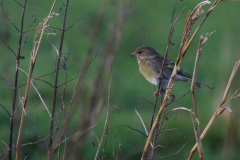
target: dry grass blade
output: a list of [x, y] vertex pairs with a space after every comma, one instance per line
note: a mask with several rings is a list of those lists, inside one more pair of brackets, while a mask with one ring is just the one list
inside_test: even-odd
[[34, 84], [33, 80], [31, 80], [31, 83], [38, 95], [41, 100], [49, 115], [51, 118], [51, 115], [46, 104], [43, 99], [41, 95]]
[[[147, 136], [148, 134], [148, 132], [146, 127], [143, 121], [141, 116], [136, 109], [135, 107], [135, 111], [138, 116], [139, 117], [144, 128], [146, 133]], [[152, 141], [150, 144], [153, 149], [153, 146]]]

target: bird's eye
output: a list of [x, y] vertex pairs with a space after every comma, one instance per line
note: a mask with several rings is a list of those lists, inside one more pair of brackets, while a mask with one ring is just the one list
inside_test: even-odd
[[140, 54], [143, 52], [141, 51], [137, 52]]

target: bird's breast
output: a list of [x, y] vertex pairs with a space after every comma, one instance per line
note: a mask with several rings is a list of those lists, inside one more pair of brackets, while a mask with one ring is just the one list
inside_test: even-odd
[[139, 63], [139, 70], [142, 75], [151, 83], [155, 85], [158, 85], [158, 71], [156, 71], [153, 65], [155, 65], [151, 63], [151, 61], [146, 60], [144, 61], [138, 61]]

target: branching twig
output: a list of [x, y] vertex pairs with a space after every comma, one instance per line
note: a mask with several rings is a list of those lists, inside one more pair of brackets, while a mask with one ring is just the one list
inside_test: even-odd
[[13, 87], [13, 85], [8, 81], [4, 78], [0, 76], [0, 80], [1, 79], [7, 83], [12, 89]]
[[40, 141], [26, 143], [19, 146], [23, 146], [35, 144], [39, 143], [45, 140], [50, 136], [48, 134], [48, 136], [44, 138], [39, 140]]
[[[53, 72], [46, 74], [40, 76], [35, 78], [32, 78], [32, 80], [38, 79], [39, 81], [39, 78], [47, 76], [52, 74], [56, 72], [54, 70]], [[24, 83], [20, 85], [17, 87], [17, 89], [27, 84], [28, 83]], [[51, 84], [51, 86], [52, 86], [52, 85]]]
[[53, 93], [53, 97], [52, 112], [51, 117], [50, 134], [49, 151], [49, 160], [52, 160], [53, 158], [53, 145], [52, 147], [53, 141], [53, 132], [54, 122], [55, 114], [56, 100], [58, 84], [58, 78], [60, 62], [62, 55], [63, 40], [64, 40], [65, 29], [67, 13], [68, 8], [69, 0], [66, 0], [66, 2], [64, 14], [62, 30], [61, 38], [60, 42], [60, 46], [58, 52], [56, 68], [55, 77], [54, 89]]
[[[207, 125], [204, 130], [202, 134], [201, 133], [201, 138], [202, 140], [210, 129], [213, 124], [218, 116], [222, 114], [227, 108], [225, 106], [226, 99], [231, 85], [237, 71], [238, 71], [240, 64], [240, 60], [236, 62], [231, 75], [224, 94], [223, 97], [223, 99], [221, 103], [217, 109]], [[188, 160], [192, 160], [191, 159], [197, 148], [197, 144], [195, 144], [195, 145], [192, 149], [188, 158]]]
[[190, 112], [191, 114], [193, 125], [195, 135], [197, 144], [198, 146], [199, 157], [200, 159], [201, 160], [203, 159], [203, 152], [202, 145], [200, 137], [200, 132], [198, 116], [197, 111], [196, 101], [195, 96], [195, 92], [194, 92], [197, 74], [198, 66], [199, 62], [202, 49], [202, 47], [203, 37], [201, 36], [198, 49], [196, 57], [195, 65], [193, 74], [192, 79], [191, 88], [193, 103], [194, 110], [195, 116], [195, 118], [193, 118], [193, 116], [192, 112]]
[[172, 43], [171, 39], [172, 37], [172, 35], [174, 31], [177, 20], [178, 20], [182, 13], [185, 8], [183, 8], [176, 19], [174, 23], [173, 24], [173, 19], [174, 15], [177, 2], [177, 0], [176, 1], [176, 2], [173, 10], [171, 24], [170, 30], [168, 38], [168, 44], [166, 49], [166, 53], [164, 59], [162, 63], [162, 68], [159, 76], [160, 78], [160, 80], [158, 86], [158, 90], [157, 90], [155, 99], [153, 111], [150, 125], [150, 130], [151, 130], [154, 118], [155, 111], [157, 103], [158, 98], [157, 94], [158, 96], [160, 89], [163, 77], [163, 72], [165, 64], [166, 58], [167, 60], [169, 48]]
[[13, 53], [16, 58], [17, 58], [17, 54], [11, 49], [3, 39], [0, 33], [0, 38], [5, 46]]
[[[21, 35], [22, 31], [20, 33], [20, 31], [17, 27], [7, 16], [3, 9], [3, 5], [1, 2], [0, 4], [2, 12], [7, 20], [8, 21], [12, 24], [15, 29], [16, 29]], [[26, 4], [26, 0], [24, 3], [24, 6], [22, 6], [23, 8], [23, 12], [22, 21], [24, 17], [25, 8]], [[21, 26], [22, 27], [23, 26], [23, 22]], [[21, 29], [22, 29], [23, 28], [21, 28]]]
[[[190, 15], [190, 17], [188, 14], [186, 26], [184, 32], [182, 41], [177, 60], [176, 62], [171, 76], [166, 90], [165, 96], [162, 103], [155, 120], [151, 130], [150, 130], [148, 138], [144, 148], [141, 160], [145, 160], [146, 159], [147, 151], [153, 135], [154, 135], [155, 130], [157, 127], [159, 122], [160, 116], [162, 112], [165, 108], [168, 100], [171, 95], [171, 92], [174, 86], [175, 79], [180, 68], [180, 66], [184, 56], [185, 55], [187, 50], [193, 39], [199, 30], [206, 19], [207, 18], [204, 19], [198, 28], [199, 28], [195, 33], [191, 40], [191, 41], [187, 42], [192, 26], [196, 21], [196, 19], [204, 12], [201, 10], [204, 5], [209, 3], [209, 1], [204, 1], [204, 3], [200, 3], [196, 8], [197, 8], [195, 13], [195, 9]], [[206, 17], [208, 17], [208, 16], [212, 10], [211, 11], [207, 13]]]
[[[41, 26], [37, 31], [35, 35], [32, 52], [31, 53], [30, 64], [29, 68], [29, 72], [28, 77], [26, 90], [24, 99], [24, 103], [23, 107], [25, 108], [27, 103], [28, 98], [29, 88], [31, 81], [31, 79], [33, 71], [37, 57], [39, 52], [39, 48], [40, 48], [45, 31], [48, 25], [47, 25], [49, 20], [51, 17], [53, 10], [53, 9], [55, 5], [57, 0], [54, 1], [48, 16], [44, 20], [43, 22], [39, 24]], [[16, 156], [16, 160], [20, 159], [19, 158], [19, 150], [21, 138], [23, 122], [24, 120], [24, 112], [22, 112], [21, 120], [19, 129], [17, 142], [16, 149], [17, 147]], [[38, 34], [40, 34], [41, 31], [41, 34], [39, 40], [40, 41], [36, 41]], [[17, 88], [16, 84], [15, 87], [16, 88]], [[20, 52], [20, 49], [19, 50]], [[18, 69], [18, 66], [17, 67]]]
[[51, 118], [51, 115], [48, 109], [48, 108], [45, 103], [41, 95], [34, 84], [33, 80], [31, 80], [31, 83], [35, 90], [39, 96], [39, 97], [41, 100], [49, 115]]
[[[116, 133], [117, 131], [117, 129], [122, 126], [126, 126], [127, 127], [140, 133], [146, 137], [148, 136], [146, 135], [141, 131], [136, 129], [124, 124], [121, 125], [118, 125], [115, 130]], [[116, 136], [117, 136], [117, 135], [116, 134]]]
[[185, 144], [176, 152], [172, 154], [166, 156], [158, 157], [155, 158], [157, 159], [160, 158], [159, 159], [168, 157], [174, 155], [175, 155], [181, 151], [185, 146], [187, 143]]
[[6, 110], [6, 106], [5, 108], [0, 102], [0, 106], [6, 111], [9, 116], [10, 118], [11, 116], [7, 109]]
[[82, 73], [67, 81], [59, 85], [58, 84], [58, 88], [76, 79], [77, 78], [82, 76], [82, 75], [87, 73], [88, 72], [92, 72], [94, 70], [89, 70], [91, 71], [87, 71]]
[[[15, 53], [16, 58], [16, 62], [15, 79], [13, 91], [12, 104], [10, 120], [9, 138], [9, 142], [8, 159], [11, 160], [12, 158], [12, 153], [13, 147], [12, 149], [13, 138], [13, 134], [14, 116], [16, 103], [17, 95], [18, 77], [18, 69], [20, 61], [21, 55], [21, 50], [22, 38], [23, 26], [25, 14], [25, 9], [27, 1], [28, 0], [25, 0], [24, 3], [22, 10], [21, 25], [20, 31], [8, 18], [7, 18], [10, 22], [16, 29], [19, 33], [18, 51], [16, 55]], [[1, 6], [3, 12], [2, 3]], [[24, 116], [24, 114], [22, 111], [22, 115]], [[4, 12], [2, 13], [6, 16]], [[13, 52], [10, 48], [9, 46], [9, 49]], [[18, 160], [17, 158], [16, 160]]]

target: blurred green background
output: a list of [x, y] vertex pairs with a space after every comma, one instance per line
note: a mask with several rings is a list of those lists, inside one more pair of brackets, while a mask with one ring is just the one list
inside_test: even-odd
[[[105, 154], [105, 159], [113, 159], [113, 153], [117, 154], [119, 142], [121, 144], [121, 150], [120, 159], [140, 159], [146, 140], [144, 136], [126, 127], [120, 127], [116, 134], [115, 130], [118, 125], [125, 124], [144, 132], [143, 125], [135, 112], [135, 108], [142, 117], [148, 129], [153, 106], [145, 100], [154, 103], [154, 86], [145, 80], [138, 70], [137, 60], [130, 56], [138, 46], [145, 45], [154, 47], [161, 54], [165, 55], [173, 8], [175, 4], [175, 0], [155, 0], [151, 1], [143, 0], [106, 0], [103, 10], [103, 15], [95, 45], [91, 57], [99, 53], [87, 70], [91, 71], [86, 74], [85, 89], [86, 95], [80, 101], [88, 100], [88, 96], [94, 91], [93, 85], [96, 80], [99, 64], [108, 60], [105, 56], [110, 47], [115, 56], [112, 71], [113, 76], [112, 83], [110, 106], [118, 106], [120, 113], [113, 109], [110, 120]], [[196, 90], [196, 97], [201, 131], [202, 131], [221, 102], [230, 74], [235, 63], [240, 57], [240, 12], [239, 8], [240, 2], [221, 2], [210, 15], [193, 42], [186, 55], [181, 66], [188, 72], [192, 74], [200, 35], [216, 31], [204, 46], [200, 61], [197, 81], [215, 88], [211, 89], [204, 87], [200, 90]], [[95, 26], [100, 6], [104, 2], [96, 0], [90, 1], [70, 1], [68, 10], [66, 26], [71, 26], [76, 20], [81, 19], [74, 26], [65, 33], [63, 52], [68, 58], [66, 65], [67, 70], [61, 69], [59, 77], [60, 84], [64, 82], [66, 71], [69, 80], [82, 72], [82, 67], [88, 50]], [[237, 160], [240, 156], [239, 150], [240, 146], [239, 107], [239, 99], [235, 99], [226, 105], [231, 109], [233, 113], [224, 112], [216, 121], [202, 143], [205, 159], [217, 160], [222, 159], [227, 160], [232, 159]], [[165, 146], [164, 148], [156, 148], [155, 157], [160, 157], [175, 153], [186, 143], [188, 144], [178, 153], [165, 158], [170, 160], [181, 159], [187, 159], [191, 149], [195, 143], [194, 133], [189, 112], [179, 111], [174, 113], [166, 123], [165, 129], [175, 128], [179, 131], [174, 130], [163, 133], [159, 144]], [[31, 86], [23, 129], [22, 143], [38, 141], [40, 137], [44, 138], [49, 134], [50, 124], [50, 118], [34, 89]], [[0, 103], [10, 111], [14, 89], [5, 82], [14, 83], [15, 63], [15, 57], [1, 41], [0, 46], [0, 76], [7, 80], [0, 79]], [[168, 58], [172, 61], [176, 60], [181, 40], [187, 13], [202, 1], [196, 0], [184, 0], [177, 3], [174, 20], [183, 7], [187, 7], [178, 21], [172, 39], [174, 45], [170, 47]], [[54, 71], [56, 62], [56, 52], [45, 35], [32, 77], [36, 77]], [[48, 0], [36, 1], [27, 1], [26, 16], [24, 20], [24, 31], [28, 30], [30, 18], [34, 13], [37, 22], [32, 22], [30, 27], [35, 28], [48, 14], [53, 1]], [[0, 16], [0, 33], [4, 40], [16, 53], [17, 51], [19, 35], [1, 11]], [[20, 29], [22, 9], [20, 5], [14, 1], [2, 0], [1, 5], [8, 18]], [[23, 146], [21, 150], [22, 155], [28, 159], [46, 159], [48, 138], [45, 143]], [[79, 159], [93, 159], [98, 146], [92, 146], [90, 133], [87, 133]], [[0, 139], [8, 144], [9, 132], [9, 117], [1, 107], [0, 112]], [[22, 54], [26, 58], [20, 61], [20, 68], [28, 72], [30, 53], [32, 46], [34, 31], [30, 31]], [[53, 90], [50, 86], [39, 81], [35, 81], [37, 87], [48, 107], [51, 111]], [[49, 22], [49, 26], [61, 28], [64, 11], [63, 1], [59, 0], [56, 5], [54, 11], [60, 16], [53, 16]], [[81, 106], [74, 114], [68, 130], [68, 136], [80, 131], [79, 121], [82, 112], [81, 108], [88, 107], [84, 102], [80, 102]], [[100, 140], [105, 121], [107, 102], [96, 121], [97, 125], [92, 130]], [[192, 98], [189, 94], [169, 106], [168, 110], [177, 107], [192, 108]], [[176, 82], [172, 93], [178, 98], [190, 89], [190, 85], [186, 83]], [[14, 131], [13, 142], [16, 143], [21, 113], [20, 103], [18, 98], [14, 122]], [[69, 106], [73, 91], [77, 83], [77, 79], [67, 84], [66, 90], [65, 105]], [[55, 30], [56, 36], [49, 36], [49, 40], [59, 49], [61, 31]], [[240, 75], [239, 71], [230, 90], [230, 96], [240, 87], [239, 82]], [[0, 156], [3, 160], [7, 153], [7, 146], [0, 141]], [[20, 71], [19, 76], [19, 84], [25, 83], [28, 77]], [[60, 95], [58, 93], [56, 116], [58, 116], [61, 105]], [[24, 97], [25, 85], [18, 90], [18, 97]], [[54, 74], [43, 79], [54, 84]], [[203, 15], [194, 26], [193, 31], [197, 26], [203, 17]], [[53, 33], [53, 29], [49, 27], [46, 32]], [[193, 159], [198, 159], [198, 153], [195, 153]], [[206, 5], [203, 10], [207, 11], [210, 5]], [[109, 75], [105, 78], [108, 84], [110, 79]], [[64, 119], [61, 119], [60, 126], [63, 126]], [[116, 43], [111, 43], [112, 36]], [[107, 92], [103, 97], [107, 100]], [[102, 148], [98, 155], [102, 156]], [[68, 141], [75, 141], [74, 137]], [[95, 145], [97, 141], [94, 136]], [[15, 149], [12, 154], [15, 155]]]

